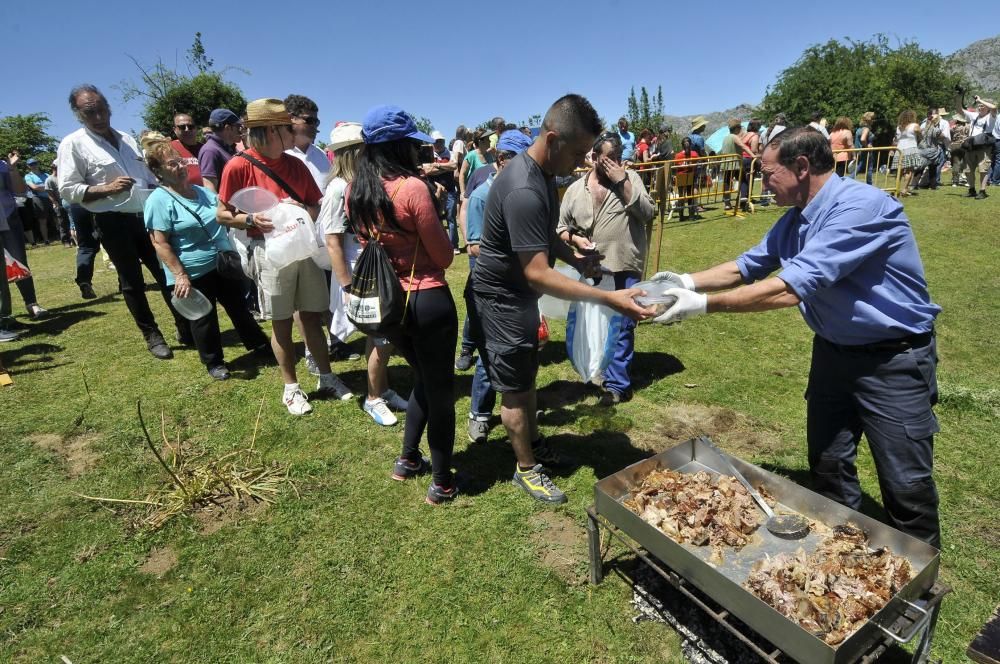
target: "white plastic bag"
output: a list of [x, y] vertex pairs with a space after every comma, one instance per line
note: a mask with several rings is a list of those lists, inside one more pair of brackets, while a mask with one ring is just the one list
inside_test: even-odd
[[[569, 312], [571, 301], [562, 299], [549, 295], [543, 295], [538, 300], [539, 311], [545, 318], [550, 319], [566, 320]], [[580, 273], [572, 267], [568, 265], [560, 265], [554, 269], [567, 277], [577, 281], [580, 277]]]
[[[348, 319], [342, 290], [334, 277], [332, 281], [330, 290], [331, 296], [330, 303], [331, 319], [330, 330], [331, 334], [341, 341], [345, 342], [357, 329], [352, 322]], [[353, 234], [344, 234], [343, 249], [345, 259], [352, 275], [357, 260], [361, 251], [361, 247]]]
[[[574, 368], [584, 381], [589, 381], [597, 374], [607, 368], [613, 358], [624, 319], [622, 315], [603, 305], [587, 302], [573, 302], [570, 306], [567, 319], [566, 334], [567, 351]], [[606, 274], [596, 288], [608, 291], [614, 291], [614, 279]]]
[[332, 265], [325, 241], [326, 237], [321, 223], [313, 223], [314, 229], [315, 239], [317, 246], [317, 252], [313, 254], [312, 259], [320, 269], [328, 272], [332, 270]]
[[284, 203], [267, 212], [274, 229], [265, 235], [265, 259], [276, 269], [281, 269], [298, 261], [311, 258], [317, 251], [316, 239], [314, 225], [307, 210], [291, 204]]

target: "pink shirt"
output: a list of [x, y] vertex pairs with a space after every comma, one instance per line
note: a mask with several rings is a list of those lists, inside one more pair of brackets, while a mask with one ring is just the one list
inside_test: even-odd
[[[454, 256], [453, 248], [440, 220], [425, 181], [415, 177], [401, 179], [382, 180], [387, 193], [391, 197], [400, 230], [396, 231], [385, 227], [378, 240], [387, 253], [404, 291], [425, 289], [446, 286], [445, 269], [452, 263]], [[345, 209], [350, 217], [347, 201], [351, 195], [349, 188], [345, 198]], [[357, 237], [363, 246], [368, 242], [360, 233]], [[413, 270], [412, 283], [409, 277]], [[417, 237], [421, 242], [417, 248]]]
[[[834, 151], [839, 150], [847, 150], [853, 148], [853, 140], [852, 133], [846, 129], [840, 129], [832, 132], [829, 139], [831, 147]], [[848, 161], [849, 157], [849, 152], [835, 152], [834, 157], [836, 162], [841, 162]]]

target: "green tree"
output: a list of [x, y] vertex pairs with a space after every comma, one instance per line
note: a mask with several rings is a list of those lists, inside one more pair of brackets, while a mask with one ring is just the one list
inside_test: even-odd
[[207, 125], [210, 112], [216, 108], [227, 108], [239, 115], [245, 111], [246, 100], [239, 87], [224, 78], [224, 73], [231, 68], [213, 72], [214, 61], [207, 56], [200, 33], [196, 33], [194, 42], [188, 53], [188, 63], [199, 72], [193, 75], [185, 75], [172, 69], [159, 60], [151, 67], [144, 66], [135, 57], [129, 56], [141, 75], [138, 81], [126, 80], [114, 87], [119, 90], [125, 103], [139, 99], [143, 105], [142, 117], [146, 127], [169, 135], [172, 130], [174, 114], [183, 112], [190, 114], [196, 124]]
[[429, 134], [434, 130], [434, 126], [430, 119], [424, 116], [414, 117], [414, 121], [419, 131]]
[[207, 54], [201, 40], [201, 33], [196, 31], [194, 41], [191, 48], [188, 51], [188, 63], [203, 74], [211, 71], [215, 61], [207, 57]]
[[634, 86], [630, 88], [630, 92], [627, 101], [627, 109], [625, 117], [627, 118], [630, 128], [634, 129], [634, 128], [639, 126], [641, 118], [640, 113], [639, 103], [636, 97]]
[[873, 111], [876, 117], [874, 130], [877, 144], [883, 145], [891, 143], [899, 113], [907, 109], [915, 110], [919, 118], [928, 106], [953, 106], [955, 85], [960, 82], [960, 76], [946, 71], [944, 58], [938, 52], [922, 49], [914, 42], [902, 42], [894, 49], [885, 35], [877, 35], [869, 41], [830, 41], [807, 48], [796, 63], [781, 73], [774, 87], [768, 90], [758, 111], [768, 120], [780, 111], [792, 125], [809, 123], [811, 113], [817, 110], [831, 120], [839, 116], [848, 116], [857, 124], [862, 113]]
[[26, 115], [13, 115], [0, 118], [0, 154], [4, 157], [16, 149], [22, 157], [20, 163], [22, 167], [28, 158], [37, 158], [45, 171], [50, 171], [50, 165], [54, 159], [58, 142], [56, 138], [48, 134], [47, 129], [50, 124], [50, 118], [44, 113], [34, 113]]

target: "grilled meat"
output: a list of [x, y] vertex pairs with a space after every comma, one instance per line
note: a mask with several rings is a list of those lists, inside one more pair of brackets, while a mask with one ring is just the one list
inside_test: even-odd
[[912, 577], [912, 568], [905, 558], [894, 556], [887, 548], [871, 549], [864, 531], [849, 525], [834, 527], [830, 535], [821, 542], [814, 553], [807, 556], [801, 548], [794, 555], [780, 554], [757, 562], [743, 585], [766, 603], [830, 645], [835, 645], [843, 641], [886, 604]]

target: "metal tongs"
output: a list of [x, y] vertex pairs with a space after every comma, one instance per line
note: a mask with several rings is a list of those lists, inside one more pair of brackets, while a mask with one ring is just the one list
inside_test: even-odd
[[768, 519], [765, 525], [768, 531], [778, 537], [785, 539], [799, 539], [806, 536], [809, 531], [809, 521], [800, 514], [792, 514], [776, 515], [757, 490], [735, 468], [724, 453], [707, 437], [702, 437], [701, 441], [707, 444], [719, 457], [728, 469], [729, 473], [737, 479], [746, 489], [764, 512]]

